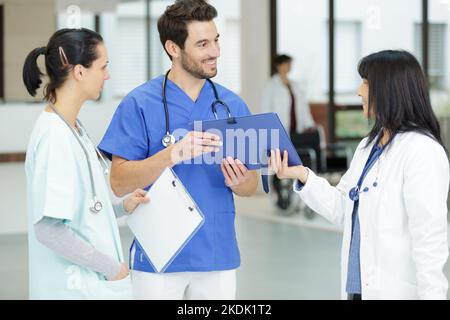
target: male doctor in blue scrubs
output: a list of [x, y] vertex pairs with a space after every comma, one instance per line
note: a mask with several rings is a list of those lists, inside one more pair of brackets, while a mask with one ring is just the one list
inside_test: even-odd
[[[111, 185], [117, 196], [123, 196], [140, 187], [144, 188], [152, 185], [167, 167], [173, 168], [205, 216], [205, 223], [179, 254], [163, 274], [155, 273], [138, 242], [134, 241], [131, 250], [131, 264], [134, 296], [139, 299], [234, 299], [236, 294], [236, 270], [240, 264], [240, 256], [235, 233], [235, 210], [233, 194], [244, 197], [254, 195], [259, 181], [257, 172], [248, 170], [240, 161], [228, 158], [216, 165], [186, 161], [218, 150], [221, 145], [220, 137], [212, 134], [192, 131], [165, 149], [161, 141], [166, 134], [166, 119], [163, 101], [163, 88], [164, 76], [160, 76], [135, 89], [121, 102], [99, 147], [112, 158]], [[162, 45], [172, 61], [172, 68], [168, 75], [166, 93], [171, 132], [181, 129], [192, 130], [192, 121], [210, 120], [215, 118], [211, 107], [216, 98], [211, 84], [207, 80], [217, 75], [217, 60], [220, 56], [219, 35], [213, 20], [217, 15], [216, 9], [203, 0], [179, 0], [165, 10], [157, 23]], [[239, 96], [215, 83], [219, 98], [227, 104], [234, 117], [250, 115], [249, 109]], [[228, 117], [227, 110], [220, 104], [217, 109], [218, 118]]]

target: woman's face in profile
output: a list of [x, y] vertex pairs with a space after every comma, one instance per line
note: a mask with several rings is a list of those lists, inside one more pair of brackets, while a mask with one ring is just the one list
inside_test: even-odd
[[368, 102], [369, 98], [369, 85], [367, 80], [365, 79], [364, 78], [359, 88], [357, 93], [361, 98], [362, 99], [363, 111], [364, 117], [369, 118], [369, 106]]
[[105, 45], [101, 43], [97, 45], [97, 50], [98, 58], [92, 62], [92, 65], [88, 68], [85, 69], [85, 74], [83, 82], [84, 89], [87, 95], [88, 99], [95, 100], [99, 98], [100, 94], [103, 89], [104, 82], [109, 79], [109, 73], [107, 69], [108, 63], [108, 54]]

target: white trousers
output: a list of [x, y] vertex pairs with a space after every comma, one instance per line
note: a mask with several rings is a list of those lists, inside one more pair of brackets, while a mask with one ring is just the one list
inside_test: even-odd
[[134, 298], [138, 300], [234, 300], [236, 295], [236, 270], [229, 271], [203, 272], [192, 272], [170, 273], [160, 274], [135, 271], [131, 272]]

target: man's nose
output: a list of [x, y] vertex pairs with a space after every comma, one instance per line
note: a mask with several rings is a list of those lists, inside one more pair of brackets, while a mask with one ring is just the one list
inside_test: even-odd
[[210, 55], [213, 58], [219, 58], [220, 56], [220, 47], [219, 43], [215, 43], [211, 46]]

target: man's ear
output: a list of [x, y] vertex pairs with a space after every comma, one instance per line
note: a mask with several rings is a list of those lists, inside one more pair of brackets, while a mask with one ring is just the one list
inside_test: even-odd
[[82, 65], [79, 64], [75, 66], [74, 67], [72, 71], [73, 76], [76, 80], [81, 81], [83, 80], [83, 77], [85, 69]]
[[173, 58], [177, 58], [180, 56], [181, 48], [174, 42], [170, 40], [167, 40], [165, 44], [165, 48], [169, 55]]

